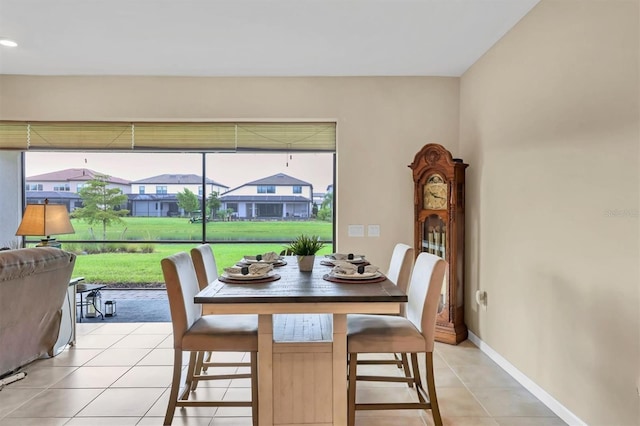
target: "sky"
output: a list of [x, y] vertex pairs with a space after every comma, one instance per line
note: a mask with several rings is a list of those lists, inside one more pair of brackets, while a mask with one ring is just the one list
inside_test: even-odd
[[[26, 152], [26, 177], [71, 168], [87, 168], [97, 172], [132, 181], [163, 174], [200, 174], [202, 158], [200, 154], [164, 153], [130, 153], [68, 152]], [[246, 153], [215, 153], [207, 156], [207, 177], [230, 188], [238, 187], [245, 183], [279, 173], [283, 173], [312, 184], [314, 192], [326, 192], [327, 186], [333, 183], [333, 153], [268, 153], [264, 154]]]

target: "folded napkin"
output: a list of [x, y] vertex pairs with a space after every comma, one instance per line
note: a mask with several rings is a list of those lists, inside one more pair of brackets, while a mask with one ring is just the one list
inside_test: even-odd
[[364, 258], [364, 256], [363, 255], [351, 254], [333, 253], [335, 254], [329, 255], [329, 258], [336, 260], [351, 260], [355, 258]]
[[[279, 261], [280, 257], [278, 253], [271, 251], [273, 252], [268, 252], [261, 255], [255, 256], [244, 256], [245, 261], [246, 260], [254, 260], [265, 262], [267, 263]], [[260, 257], [259, 259], [257, 258]]]
[[359, 273], [375, 273], [380, 269], [376, 266], [372, 265], [362, 266], [358, 266], [353, 264], [346, 261], [338, 261], [332, 269], [332, 272], [347, 275], [353, 275]]
[[260, 264], [257, 263], [249, 265], [248, 267], [232, 267], [224, 268], [224, 271], [230, 274], [243, 274], [243, 269], [246, 268], [247, 274], [252, 275], [259, 275], [257, 276], [265, 275], [273, 269], [273, 265], [269, 264]]

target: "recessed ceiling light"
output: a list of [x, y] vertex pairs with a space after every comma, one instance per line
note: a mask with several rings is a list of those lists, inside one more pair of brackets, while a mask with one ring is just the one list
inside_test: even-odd
[[0, 45], [8, 47], [17, 47], [18, 45], [15, 41], [5, 38], [0, 38]]

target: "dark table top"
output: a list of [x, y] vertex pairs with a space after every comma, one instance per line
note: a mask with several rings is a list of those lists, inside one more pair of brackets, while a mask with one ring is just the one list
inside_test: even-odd
[[402, 303], [407, 301], [407, 295], [388, 279], [381, 282], [373, 283], [356, 282], [345, 284], [331, 282], [324, 280], [323, 276], [331, 270], [331, 266], [325, 266], [320, 264], [321, 257], [317, 257], [313, 272], [299, 272], [296, 257], [286, 257], [287, 265], [275, 268], [275, 272], [281, 276], [279, 280], [266, 283], [253, 284], [249, 283], [231, 284], [223, 283], [217, 280], [197, 294], [194, 299], [195, 303], [217, 304], [234, 303], [328, 303], [379, 302], [391, 302]]
[[106, 287], [106, 284], [87, 284], [81, 283], [76, 285], [76, 293], [82, 293], [91, 291], [95, 290], [99, 290]]

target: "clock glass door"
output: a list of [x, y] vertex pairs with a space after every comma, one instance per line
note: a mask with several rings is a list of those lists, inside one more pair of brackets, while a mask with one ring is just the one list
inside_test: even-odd
[[[430, 253], [440, 257], [446, 259], [447, 250], [446, 243], [446, 235], [447, 231], [445, 222], [441, 217], [436, 214], [427, 216], [422, 225], [422, 251]], [[443, 312], [446, 307], [447, 294], [446, 277], [442, 285], [439, 305], [438, 308], [438, 314], [447, 314]]]

